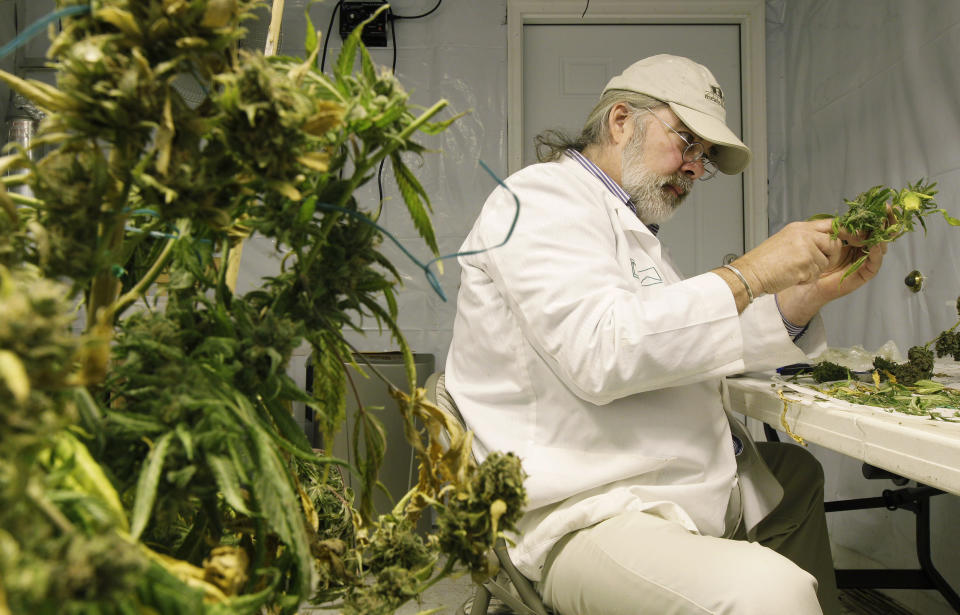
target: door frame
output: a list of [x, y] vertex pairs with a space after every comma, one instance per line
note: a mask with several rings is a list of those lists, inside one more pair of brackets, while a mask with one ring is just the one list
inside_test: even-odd
[[740, 26], [741, 95], [743, 140], [752, 150], [752, 162], [743, 173], [744, 223], [744, 246], [747, 251], [768, 237], [767, 190], [767, 142], [766, 119], [764, 0], [507, 0], [507, 57], [508, 83], [507, 116], [508, 123], [507, 146], [508, 172], [513, 173], [520, 169], [522, 157], [523, 113], [523, 27], [528, 24], [700, 24], [735, 24]]

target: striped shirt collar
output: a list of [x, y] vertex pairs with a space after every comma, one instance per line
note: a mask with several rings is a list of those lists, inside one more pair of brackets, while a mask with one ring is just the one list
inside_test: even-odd
[[[585, 169], [601, 181], [606, 188], [615, 196], [625, 204], [635, 215], [639, 216], [636, 206], [623, 188], [608, 175], [580, 152], [572, 148], [568, 148], [563, 152], [569, 157], [575, 160]], [[660, 226], [656, 224], [645, 225], [656, 236]]]

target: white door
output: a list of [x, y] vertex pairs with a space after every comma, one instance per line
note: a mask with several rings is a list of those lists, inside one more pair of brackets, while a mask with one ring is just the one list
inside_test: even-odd
[[[608, 80], [638, 59], [660, 53], [683, 55], [708, 67], [717, 79], [725, 95], [728, 126], [742, 137], [740, 42], [740, 26], [736, 24], [655, 25], [555, 24], [523, 24], [523, 166], [536, 161], [533, 137], [546, 128], [560, 129], [575, 136]], [[695, 275], [719, 266], [729, 254], [740, 255], [744, 250], [744, 196], [742, 175], [730, 176], [719, 174], [707, 182], [696, 182], [694, 189], [674, 218], [662, 227], [660, 237], [684, 276]], [[762, 158], [752, 164], [764, 164]]]

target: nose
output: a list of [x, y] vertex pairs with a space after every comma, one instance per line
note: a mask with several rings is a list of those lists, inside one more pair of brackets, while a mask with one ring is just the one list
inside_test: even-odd
[[680, 168], [683, 173], [695, 180], [700, 178], [705, 172], [703, 159], [702, 157], [690, 162], [684, 162]]

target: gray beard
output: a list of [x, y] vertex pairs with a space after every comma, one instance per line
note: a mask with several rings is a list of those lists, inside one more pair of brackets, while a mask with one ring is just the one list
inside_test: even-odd
[[[693, 187], [693, 180], [681, 172], [665, 176], [652, 172], [640, 162], [644, 142], [635, 134], [624, 150], [622, 157], [621, 183], [624, 190], [630, 197], [636, 207], [639, 218], [646, 224], [660, 224], [670, 219]], [[679, 197], [671, 190], [664, 188], [668, 183], [682, 188], [685, 192]]]

